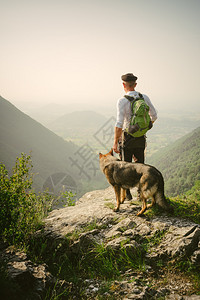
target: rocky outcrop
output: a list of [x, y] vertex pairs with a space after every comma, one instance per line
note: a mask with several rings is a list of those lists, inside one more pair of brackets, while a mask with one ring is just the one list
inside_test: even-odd
[[[200, 267], [200, 226], [192, 222], [163, 214], [148, 220], [147, 216], [139, 217], [135, 216], [142, 206], [136, 200], [136, 190], [131, 190], [135, 197], [132, 201], [126, 201], [121, 205], [119, 213], [114, 212], [113, 208], [115, 204], [115, 195], [111, 186], [105, 190], [94, 191], [86, 194], [73, 206], [55, 210], [51, 212], [45, 221], [45, 229], [37, 233], [36, 239], [44, 239], [47, 243], [47, 254], [52, 252], [56, 249], [57, 256], [65, 252], [70, 255], [77, 255], [81, 252], [91, 251], [94, 245], [104, 245], [105, 250], [112, 251], [116, 256], [125, 254], [131, 258], [143, 258], [143, 264], [139, 270], [129, 269], [119, 276], [121, 279], [115, 280], [111, 283], [109, 290], [105, 291], [101, 299], [164, 299], [168, 300], [173, 299], [177, 299], [200, 300], [200, 296], [195, 294], [192, 281], [174, 268], [166, 268], [167, 264], [171, 265], [182, 264], [183, 261], [188, 261], [190, 266]], [[35, 266], [25, 259], [18, 261], [10, 259], [9, 270], [11, 276], [22, 278], [22, 284], [24, 276], [30, 280], [33, 291], [36, 295], [42, 295], [44, 289], [48, 286], [48, 282], [52, 282], [52, 276], [47, 271], [47, 265]], [[89, 278], [84, 280], [84, 289], [85, 293], [82, 299], [97, 299], [98, 292], [106, 285], [105, 281]], [[76, 296], [72, 299], [80, 299], [80, 297]], [[70, 243], [68, 237], [72, 237]]]
[[0, 260], [3, 265], [4, 263], [4, 268], [1, 267], [1, 272], [5, 272], [8, 281], [8, 287], [1, 289], [1, 299], [27, 299], [34, 300], [41, 299], [45, 295], [46, 291], [50, 286], [53, 282], [53, 278], [47, 270], [47, 266], [45, 264], [37, 265], [33, 263], [28, 259], [26, 254], [21, 251], [17, 251], [12, 247], [8, 247], [1, 251], [0, 256]]
[[[54, 236], [61, 239], [68, 235], [79, 231], [79, 236], [71, 245], [71, 251], [77, 253], [81, 250], [89, 248], [93, 243], [103, 243], [106, 249], [110, 248], [117, 253], [125, 249], [127, 254], [131, 257], [138, 253], [144, 255], [146, 264], [144, 267], [145, 271], [142, 275], [135, 274], [131, 271], [125, 276], [128, 280], [114, 283], [118, 286], [118, 293], [115, 295], [121, 299], [157, 299], [160, 297], [165, 297], [170, 300], [174, 295], [174, 299], [200, 299], [200, 296], [185, 296], [192, 292], [192, 283], [175, 274], [168, 275], [167, 283], [162, 287], [163, 284], [158, 284], [161, 280], [159, 279], [155, 280], [155, 272], [158, 272], [158, 265], [163, 261], [181, 263], [181, 260], [189, 260], [191, 265], [200, 266], [200, 226], [187, 220], [183, 220], [163, 214], [149, 221], [146, 216], [139, 217], [135, 216], [140, 209], [140, 203], [136, 203], [136, 197], [131, 201], [127, 201], [120, 207], [120, 211], [117, 213], [112, 209], [115, 204], [115, 195], [112, 186], [104, 190], [89, 192], [82, 197], [76, 206], [52, 211], [46, 220], [46, 232], [50, 237]], [[88, 281], [88, 293], [94, 297], [101, 283], [99, 283]], [[88, 225], [94, 223], [96, 228], [89, 231]], [[128, 282], [134, 277], [134, 283]], [[154, 286], [150, 289], [150, 281]], [[134, 189], [132, 192], [137, 193]]]
[[[136, 244], [136, 240], [142, 242], [145, 238], [152, 239], [160, 234], [160, 239], [156, 245], [151, 247], [148, 257], [149, 261], [153, 261], [162, 258], [170, 259], [175, 258], [187, 257], [196, 265], [200, 265], [200, 226], [190, 221], [168, 216], [164, 214], [149, 221], [146, 217], [137, 217], [136, 214], [140, 208], [140, 204], [135, 201], [127, 201], [121, 206], [121, 210], [117, 213], [113, 211], [110, 207], [115, 205], [115, 198], [113, 190], [110, 187], [105, 190], [95, 191], [85, 194], [78, 202], [76, 206], [68, 207], [61, 209], [52, 211], [45, 221], [46, 227], [46, 234], [62, 238], [71, 233], [80, 232], [84, 229], [85, 233], [80, 234], [80, 238], [76, 242], [83, 244], [93, 238], [97, 241], [103, 241], [109, 247], [118, 249], [120, 244], [129, 237], [131, 244]], [[102, 229], [87, 231], [87, 225], [95, 222], [95, 226]]]

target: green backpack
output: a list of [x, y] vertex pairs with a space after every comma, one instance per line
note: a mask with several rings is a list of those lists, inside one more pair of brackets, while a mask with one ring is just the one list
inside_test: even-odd
[[125, 95], [124, 97], [130, 101], [132, 114], [130, 124], [128, 128], [126, 130], [131, 136], [136, 137], [140, 137], [144, 135], [148, 130], [152, 128], [152, 123], [151, 119], [149, 115], [149, 107], [146, 103], [142, 94], [138, 93], [138, 98], [135, 98], [132, 96]]

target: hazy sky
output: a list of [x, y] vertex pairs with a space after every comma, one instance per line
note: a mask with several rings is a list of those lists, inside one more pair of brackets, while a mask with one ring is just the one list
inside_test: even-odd
[[199, 54], [200, 50], [200, 0], [194, 0], [54, 0], [0, 0], [0, 30], [1, 34], [0, 77], [1, 88], [0, 95], [13, 103], [24, 102], [39, 102], [43, 103], [54, 102], [60, 103], [81, 102], [88, 104], [90, 102], [100, 102], [104, 105], [115, 105], [117, 100], [124, 94], [121, 83], [121, 75], [128, 72], [133, 72], [138, 78], [137, 90], [148, 95], [158, 109], [164, 108], [168, 102], [168, 109], [173, 109], [174, 103], [183, 106], [187, 103], [193, 104], [196, 110], [200, 110], [200, 86], [199, 82], [200, 64]]

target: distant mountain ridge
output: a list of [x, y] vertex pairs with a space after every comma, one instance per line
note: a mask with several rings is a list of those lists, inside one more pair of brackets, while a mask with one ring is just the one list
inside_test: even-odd
[[81, 135], [85, 135], [85, 131], [86, 132], [92, 135], [93, 134], [107, 121], [107, 118], [101, 114], [98, 113], [94, 111], [90, 111], [88, 110], [86, 111], [75, 111], [71, 113], [63, 115], [47, 125], [48, 128], [53, 131], [57, 134], [65, 138], [74, 134], [75, 134], [76, 136], [77, 132]]
[[[23, 152], [27, 154], [31, 153], [34, 168], [33, 172], [39, 174], [35, 177], [34, 181], [39, 189], [45, 184], [53, 181], [55, 185], [60, 182], [66, 185], [70, 175], [74, 179], [69, 181], [79, 184], [79, 180], [84, 179], [85, 188], [84, 192], [104, 187], [105, 182], [104, 177], [99, 170], [98, 163], [98, 155], [94, 158], [97, 162], [97, 176], [91, 170], [91, 182], [82, 176], [81, 163], [77, 166], [72, 166], [70, 159], [79, 148], [74, 143], [64, 141], [63, 139], [21, 111], [8, 101], [0, 96], [0, 162], [4, 163], [10, 172], [17, 158]], [[190, 189], [194, 184], [196, 180], [200, 180], [200, 126], [197, 129], [188, 134], [147, 158], [147, 163], [151, 164], [158, 168], [163, 174], [165, 181], [166, 194], [169, 196], [180, 194]], [[84, 111], [82, 112], [76, 112], [65, 115], [59, 118], [56, 122], [67, 136], [67, 132], [70, 132], [71, 136], [82, 135], [82, 141], [87, 141], [88, 136], [90, 139], [98, 127], [105, 122], [106, 118], [100, 114], [92, 111]], [[89, 127], [84, 127], [86, 120]], [[76, 157], [73, 157], [75, 164]]]
[[94, 111], [89, 111], [91, 110], [83, 111], [85, 110], [81, 111], [75, 111], [68, 114], [66, 114], [58, 118], [53, 122], [51, 123], [54, 124], [63, 124], [63, 123], [69, 126], [74, 126], [78, 127], [82, 125], [83, 123], [86, 127], [90, 127], [95, 125], [96, 124], [101, 124], [101, 122], [106, 120], [106, 117]]
[[185, 192], [190, 189], [194, 185], [195, 181], [200, 180], [200, 127], [199, 127], [190, 133], [179, 139], [175, 142], [168, 146], [160, 150], [153, 155], [148, 159], [147, 163], [153, 165], [161, 171], [164, 177], [165, 181], [165, 188], [167, 196], [175, 196]]
[[68, 172], [72, 176], [76, 177], [76, 173], [70, 167], [68, 158], [79, 148], [73, 143], [64, 141], [63, 139], [42, 125], [25, 114], [4, 98], [0, 97], [0, 162], [6, 165], [6, 167], [10, 172], [14, 165], [16, 158], [20, 156], [22, 152], [29, 154], [31, 153], [34, 168], [33, 171], [39, 173], [35, 178], [37, 187], [41, 188], [47, 178], [53, 174], [62, 172], [64, 173]]

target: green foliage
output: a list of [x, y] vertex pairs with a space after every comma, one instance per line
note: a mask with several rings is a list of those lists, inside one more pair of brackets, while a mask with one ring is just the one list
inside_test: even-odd
[[170, 199], [172, 204], [174, 208], [174, 215], [180, 217], [187, 218], [199, 224], [200, 224], [200, 180], [195, 183], [191, 190], [184, 194]]
[[156, 216], [162, 214], [163, 212], [163, 210], [157, 205], [152, 206], [150, 209], [148, 209], [146, 210], [144, 214], [147, 219], [150, 220]]
[[73, 197], [77, 194], [70, 192], [72, 191], [63, 191], [65, 192], [61, 192], [56, 199], [53, 204], [54, 205], [56, 206], [60, 204], [61, 202], [65, 208], [66, 205], [67, 206], [75, 206], [76, 202], [76, 199]]
[[75, 206], [76, 200], [74, 198], [75, 194], [70, 191], [65, 191], [63, 194], [63, 195], [65, 198], [66, 203], [65, 206]]
[[[200, 224], [200, 180], [195, 182], [195, 184], [192, 188], [192, 189], [181, 195], [167, 199], [167, 200], [173, 208], [173, 216], [176, 216], [180, 218], [186, 218], [196, 223]], [[164, 212], [157, 206], [153, 206], [153, 207], [145, 212], [145, 216], [149, 219], [151, 219], [158, 215], [162, 214]]]
[[31, 190], [33, 180], [33, 174], [29, 174], [32, 167], [30, 154], [29, 157], [22, 153], [21, 157], [17, 158], [15, 166], [13, 169], [13, 174], [9, 178], [8, 172], [3, 164], [0, 164], [0, 233], [5, 240], [11, 244], [18, 244], [16, 245], [24, 244], [32, 233], [40, 227], [42, 220], [51, 207], [52, 199], [48, 194], [44, 193], [37, 195]]
[[96, 219], [93, 220], [93, 221], [86, 225], [81, 227], [81, 228], [75, 230], [71, 233], [68, 233], [66, 236], [66, 238], [68, 238], [72, 241], [74, 241], [78, 239], [80, 235], [80, 234], [85, 233], [91, 231], [95, 229], [102, 230], [100, 229], [104, 229], [108, 226], [106, 224], [98, 225], [96, 221]]
[[151, 237], [147, 237], [148, 245], [148, 247], [153, 247], [151, 246], [159, 245], [161, 242], [166, 233], [166, 231], [164, 230], [158, 230], [160, 231], [156, 231]]
[[200, 295], [200, 278], [199, 265], [194, 265], [191, 261], [191, 260], [186, 257], [182, 258], [182, 257], [178, 258], [177, 258], [175, 262], [169, 262], [169, 264], [170, 268], [182, 273], [183, 274], [187, 276], [191, 279], [193, 283], [193, 287], [196, 292], [194, 292], [198, 295]]
[[[86, 279], [92, 279], [96, 278], [109, 281], [118, 278], [120, 278], [123, 273], [131, 268], [136, 270], [140, 270], [144, 269], [144, 262], [143, 251], [140, 249], [135, 249], [134, 253], [126, 249], [122, 243], [121, 247], [116, 251], [107, 247], [102, 243], [101, 244], [97, 243], [92, 244], [86, 249], [75, 254], [69, 251], [69, 246], [71, 242], [69, 238], [69, 240], [59, 245], [53, 249], [52, 250], [51, 245], [42, 248], [46, 248], [45, 252], [41, 253], [41, 249], [37, 248], [38, 252], [41, 256], [36, 258], [41, 261], [45, 261], [50, 267], [51, 273], [57, 276], [58, 272], [60, 278], [73, 283], [77, 284], [81, 277], [81, 280]], [[33, 246], [31, 247], [31, 251], [33, 251]], [[37, 246], [35, 243], [35, 248]], [[34, 250], [36, 252], [36, 248]], [[45, 241], [42, 242], [46, 243]]]
[[71, 282], [78, 286], [80, 290], [84, 288], [82, 285], [84, 279], [97, 279], [109, 281], [121, 277], [124, 272], [130, 269], [139, 270], [144, 270], [145, 263], [144, 258], [145, 249], [140, 247], [133, 249], [128, 247], [129, 239], [122, 242], [118, 249], [113, 250], [111, 247], [107, 247], [102, 243], [98, 243], [92, 239], [87, 243], [87, 239], [83, 243], [84, 247], [82, 249], [76, 248], [76, 241], [83, 236], [84, 231], [88, 233], [95, 229], [102, 229], [105, 225], [98, 226], [95, 220], [75, 233], [68, 234], [64, 240], [55, 240], [49, 241], [42, 235], [33, 237], [28, 249], [28, 254], [32, 261], [37, 262], [45, 262], [49, 267], [50, 272], [57, 277], [59, 273], [59, 278], [68, 282]]
[[170, 196], [176, 196], [186, 192], [191, 189], [195, 182], [195, 181], [200, 180], [200, 127], [191, 133], [178, 140], [171, 145], [161, 150], [148, 159], [149, 164], [153, 165], [161, 171], [164, 177], [166, 194]]
[[66, 299], [70, 299], [69, 296], [70, 298], [71, 291], [70, 287], [66, 287], [68, 288], [62, 286], [62, 282], [61, 285], [59, 281], [59, 276], [61, 268], [60, 267], [59, 273], [57, 275], [57, 279], [53, 287], [50, 287], [47, 291], [44, 300], [51, 300]]
[[104, 206], [113, 210], [114, 210], [115, 206], [113, 202], [108, 202], [104, 204]]
[[116, 251], [110, 248], [104, 246], [103, 242], [102, 244], [96, 244], [89, 252], [85, 253], [81, 259], [81, 267], [80, 271], [83, 271], [83, 276], [88, 276], [89, 273], [90, 278], [96, 277], [108, 280], [119, 278], [122, 273], [131, 268], [134, 269], [142, 269], [144, 264], [141, 251], [139, 249], [135, 249], [135, 253], [130, 256], [127, 250], [121, 245], [120, 249]]

